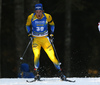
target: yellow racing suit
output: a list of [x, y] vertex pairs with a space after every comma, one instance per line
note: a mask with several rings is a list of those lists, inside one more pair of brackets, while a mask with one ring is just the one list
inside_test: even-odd
[[[32, 44], [32, 48], [34, 55], [34, 65], [37, 70], [39, 67], [39, 61], [41, 46], [47, 54], [50, 59], [58, 70], [60, 69], [60, 66], [58, 61], [56, 57], [55, 58], [55, 54], [52, 46], [49, 40], [48, 33], [48, 23], [50, 26], [50, 31], [51, 29], [50, 34], [53, 34], [54, 32], [55, 26], [54, 28], [54, 23], [50, 14], [44, 13], [42, 14], [42, 18], [40, 19], [37, 18], [35, 13], [32, 13], [32, 14], [28, 16], [26, 24], [26, 27], [27, 33], [31, 33], [31, 31], [32, 31], [32, 35], [34, 39], [33, 40]], [[31, 28], [30, 26], [32, 26], [32, 29]]]

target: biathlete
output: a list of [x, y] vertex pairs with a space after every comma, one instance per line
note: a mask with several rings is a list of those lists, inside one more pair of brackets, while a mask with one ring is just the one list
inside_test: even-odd
[[[30, 14], [27, 19], [26, 25], [26, 29], [29, 37], [32, 38], [32, 37], [34, 38], [32, 44], [32, 48], [34, 55], [34, 67], [36, 72], [35, 79], [39, 79], [38, 80], [40, 79], [39, 70], [39, 61], [41, 46], [47, 54], [50, 59], [51, 60], [58, 71], [62, 80], [65, 80], [66, 78], [66, 76], [62, 73], [59, 62], [55, 56], [54, 50], [51, 44], [50, 39], [53, 40], [54, 29], [55, 29], [54, 23], [52, 19], [52, 16], [50, 14], [44, 13], [42, 4], [40, 3], [38, 4], [36, 4], [35, 7], [35, 13]], [[50, 26], [50, 31], [51, 29], [50, 33], [50, 37], [47, 36], [49, 36], [48, 33], [48, 23]], [[32, 26], [32, 29], [31, 28], [30, 26]], [[31, 29], [32, 30], [32, 34], [31, 31]]]

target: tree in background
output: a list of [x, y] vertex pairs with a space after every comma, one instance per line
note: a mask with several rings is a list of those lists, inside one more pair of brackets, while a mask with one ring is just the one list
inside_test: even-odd
[[[25, 25], [24, 12], [24, 0], [14, 0], [15, 5], [14, 12], [15, 24], [14, 22], [15, 26], [15, 36], [16, 50], [16, 55], [17, 59], [19, 59], [20, 55], [21, 57], [24, 50], [25, 45], [24, 47], [25, 44], [25, 34], [26, 36], [25, 31]], [[21, 62], [16, 62], [18, 63], [18, 67], [19, 67], [19, 63]]]
[[[16, 46], [16, 57], [18, 57], [18, 58], [22, 56], [23, 53], [28, 42], [25, 42], [30, 40], [27, 40], [27, 34], [25, 26], [27, 16], [34, 11], [34, 5], [40, 1], [38, 0], [15, 0], [15, 10], [14, 8], [15, 12], [15, 15], [14, 13], [15, 17], [15, 32], [16, 40], [15, 38]], [[31, 59], [33, 55], [31, 53], [32, 50], [30, 49], [27, 54], [27, 58], [26, 56], [27, 59], [24, 60], [28, 60], [26, 62], [30, 63], [28, 59], [29, 58], [31, 57]], [[18, 62], [18, 66], [19, 68], [19, 63], [21, 62]]]
[[65, 40], [64, 44], [65, 48], [64, 63], [65, 74], [68, 76], [70, 76], [71, 66], [70, 68], [71, 64], [70, 66], [71, 62], [70, 63], [71, 59], [70, 61], [71, 57], [71, 31], [70, 33], [71, 29], [71, 0], [65, 0], [65, 30], [64, 28], [65, 32]]

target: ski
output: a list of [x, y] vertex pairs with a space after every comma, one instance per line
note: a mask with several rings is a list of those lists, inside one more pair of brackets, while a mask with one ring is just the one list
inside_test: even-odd
[[26, 82], [31, 83], [37, 81], [35, 80], [30, 80], [32, 81], [26, 80]]
[[[36, 79], [32, 80], [28, 81], [30, 80], [26, 80], [26, 82], [31, 83], [37, 81], [42, 81], [44, 80], [39, 80]], [[73, 83], [77, 81], [73, 80], [65, 79], [67, 80], [62, 80], [60, 81], [72, 82], [73, 82]]]
[[37, 81], [41, 81], [43, 80], [39, 80], [36, 79], [32, 80], [28, 81], [30, 80], [26, 80], [26, 82], [31, 83]]
[[73, 83], [77, 81], [73, 80], [65, 79], [67, 80], [63, 80], [61, 81], [73, 82]]

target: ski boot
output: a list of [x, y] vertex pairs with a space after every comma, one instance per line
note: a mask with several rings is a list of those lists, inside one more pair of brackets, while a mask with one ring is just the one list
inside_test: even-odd
[[66, 77], [62, 72], [61, 76], [61, 80], [66, 81]]
[[35, 78], [34, 79], [39, 81], [40, 79], [39, 70], [36, 70], [35, 68]]
[[66, 77], [63, 73], [61, 69], [58, 71], [58, 74], [60, 77], [62, 81], [66, 81]]

